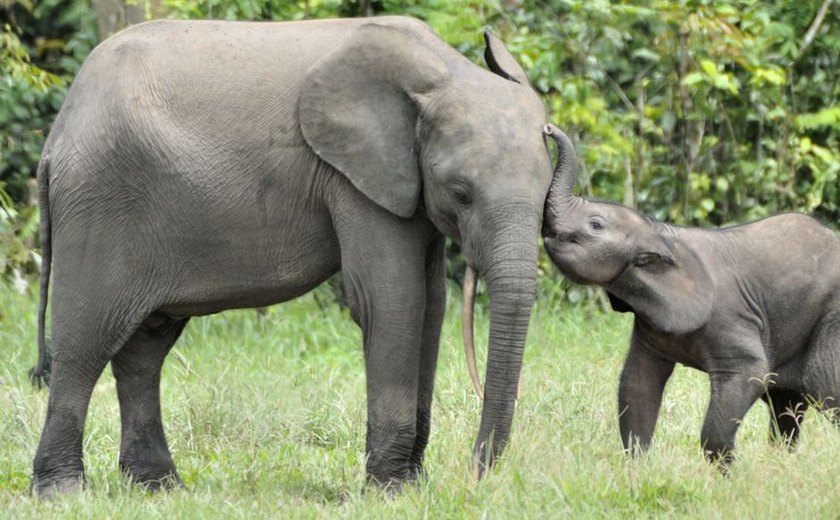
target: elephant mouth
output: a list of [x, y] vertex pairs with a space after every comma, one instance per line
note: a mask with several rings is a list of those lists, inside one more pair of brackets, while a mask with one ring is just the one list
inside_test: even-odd
[[581, 264], [586, 252], [584, 248], [576, 238], [572, 237], [567, 237], [554, 236], [554, 237], [544, 237], [544, 246], [551, 260], [561, 271], [567, 277], [574, 276], [576, 272], [575, 266]]
[[626, 262], [616, 267], [604, 253], [595, 251], [580, 242], [578, 238], [570, 235], [567, 237], [544, 237], [544, 246], [552, 262], [569, 281], [581, 285], [595, 285], [606, 288], [633, 266], [632, 262]]

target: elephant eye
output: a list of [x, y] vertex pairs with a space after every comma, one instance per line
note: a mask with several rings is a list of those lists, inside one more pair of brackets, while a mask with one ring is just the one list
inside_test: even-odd
[[606, 220], [599, 216], [595, 216], [589, 219], [589, 227], [594, 231], [600, 231], [606, 228]]
[[453, 196], [457, 203], [461, 205], [466, 206], [472, 203], [472, 198], [469, 192], [465, 187], [459, 185], [453, 186]]

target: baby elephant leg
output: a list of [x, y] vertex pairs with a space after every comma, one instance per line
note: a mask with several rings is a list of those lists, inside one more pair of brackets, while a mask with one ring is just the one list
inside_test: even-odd
[[796, 445], [799, 437], [802, 419], [809, 405], [801, 392], [782, 388], [771, 388], [761, 397], [768, 405], [770, 416], [770, 425], [769, 429], [771, 441], [776, 442], [780, 441], [790, 448]]
[[814, 330], [812, 342], [808, 349], [809, 354], [803, 365], [801, 375], [804, 394], [814, 399], [818, 407], [832, 419], [835, 424], [840, 427], [840, 311], [825, 316], [819, 326]]
[[647, 450], [652, 440], [657, 420], [664, 388], [674, 368], [674, 362], [653, 356], [638, 344], [638, 336], [634, 333], [630, 351], [626, 359], [620, 380], [618, 397], [619, 425], [622, 441], [625, 451], [631, 454]]
[[752, 404], [762, 395], [764, 388], [760, 379], [749, 375], [762, 373], [763, 367], [757, 367], [738, 373], [723, 372], [710, 374], [711, 384], [711, 396], [701, 435], [701, 443], [706, 457], [710, 462], [718, 464], [721, 471], [725, 472], [727, 467], [734, 459], [735, 438], [738, 427]]

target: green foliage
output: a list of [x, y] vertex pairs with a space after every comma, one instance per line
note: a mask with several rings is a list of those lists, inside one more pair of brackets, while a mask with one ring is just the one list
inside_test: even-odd
[[70, 82], [95, 42], [90, 23], [90, 12], [82, 1], [66, 2], [52, 0], [38, 3], [34, 8], [24, 2], [10, 6], [10, 19], [18, 22], [4, 24], [0, 38], [0, 178], [5, 184], [5, 188], [16, 203], [31, 203], [26, 188], [27, 179], [34, 177], [45, 135], [63, 100]]
[[[786, 0], [770, 3], [753, 0], [634, 1], [578, 0], [205, 0], [138, 0], [125, 3], [144, 5], [147, 17], [282, 20], [350, 16], [404, 14], [425, 20], [449, 43], [475, 62], [483, 62], [482, 30], [489, 28], [499, 35], [527, 70], [535, 88], [543, 95], [551, 119], [577, 140], [582, 167], [580, 183], [583, 194], [628, 203], [656, 217], [680, 224], [707, 226], [741, 222], [788, 210], [808, 211], [833, 227], [840, 224], [840, 10], [829, 6], [820, 17], [825, 0]], [[47, 0], [40, 2], [5, 2], [11, 21], [2, 34], [3, 75], [0, 89], [0, 177], [19, 214], [28, 202], [27, 182], [34, 174], [44, 136], [78, 66], [95, 43], [93, 4], [83, 0]], [[563, 284], [544, 256], [540, 268], [552, 278], [540, 284], [542, 294], [563, 299], [588, 299], [587, 292]]]
[[655, 216], [683, 224], [716, 225], [747, 220], [790, 209], [815, 213], [830, 225], [840, 222], [840, 194], [837, 189], [840, 166], [840, 133], [837, 104], [840, 93], [840, 13], [830, 8], [810, 46], [802, 41], [823, 2], [706, 1], [681, 3], [664, 1], [622, 2], [557, 0], [549, 2], [527, 1], [504, 13], [503, 36], [528, 69], [534, 85], [545, 94], [554, 121], [577, 136], [585, 169], [584, 189], [605, 198], [628, 202]]
[[34, 250], [34, 240], [38, 226], [38, 216], [36, 207], [32, 205], [16, 205], [0, 184], [0, 277], [10, 284], [17, 292], [24, 292], [29, 284], [27, 275], [37, 272], [37, 268], [40, 264], [40, 255]]
[[219, 0], [163, 0], [164, 11], [167, 17], [177, 18], [198, 19], [207, 18], [227, 20], [276, 20], [280, 21], [345, 16], [353, 15], [348, 8], [342, 9], [346, 3], [339, 0]]
[[41, 69], [31, 63], [28, 51], [10, 25], [6, 23], [0, 36], [0, 129], [0, 178], [6, 183], [5, 188], [16, 200], [23, 202], [27, 200], [26, 181], [34, 176], [44, 138], [44, 132], [50, 121], [49, 115], [58, 110], [67, 86], [64, 78]]
[[40, 258], [34, 249], [37, 226], [36, 192], [34, 182], [38, 162], [47, 131], [59, 109], [73, 76], [94, 45], [93, 33], [85, 27], [90, 13], [83, 1], [65, 2], [48, 0], [37, 4], [29, 2], [13, 2], [5, 7], [12, 23], [4, 23], [0, 35], [0, 276], [13, 282], [14, 286], [22, 290], [28, 285], [25, 275], [35, 273]]

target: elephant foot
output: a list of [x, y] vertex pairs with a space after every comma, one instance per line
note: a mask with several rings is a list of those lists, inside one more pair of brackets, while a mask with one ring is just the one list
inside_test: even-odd
[[368, 468], [367, 477], [367, 482], [370, 487], [377, 488], [389, 495], [395, 495], [399, 494], [408, 486], [416, 482], [423, 471], [422, 467], [411, 464], [403, 464], [398, 471], [393, 468], [384, 471], [381, 467], [377, 468]]
[[51, 456], [44, 456], [43, 451], [40, 447], [33, 461], [33, 474], [29, 492], [34, 492], [39, 498], [48, 499], [59, 495], [77, 492], [85, 486], [84, 468], [80, 457], [72, 457], [65, 454], [60, 457], [55, 454]]
[[407, 488], [420, 482], [427, 479], [427, 473], [421, 464], [417, 464], [411, 463], [404, 477], [391, 477], [386, 480], [377, 478], [369, 474], [368, 477], [368, 485], [372, 487], [380, 490], [388, 496], [395, 496], [400, 494]]
[[409, 469], [407, 481], [410, 482], [415, 482], [428, 479], [428, 474], [422, 463], [417, 463], [413, 462], [409, 464]]
[[375, 478], [369, 475], [367, 481], [369, 487], [378, 491], [389, 497], [400, 495], [404, 490], [414, 482], [414, 480], [408, 479], [394, 479], [394, 478], [384, 481]]
[[146, 490], [154, 492], [164, 490], [182, 489], [184, 485], [174, 466], [169, 458], [165, 460], [154, 462], [147, 460], [143, 463], [133, 462], [128, 462], [123, 459], [120, 460], [120, 468], [124, 476], [129, 479], [132, 483], [142, 486]]
[[37, 496], [41, 499], [49, 500], [55, 497], [79, 491], [83, 489], [84, 485], [84, 477], [79, 473], [78, 475], [57, 478], [41, 477], [34, 477], [30, 488], [30, 492], [34, 491]]
[[722, 476], [727, 477], [731, 466], [735, 459], [734, 455], [731, 451], [725, 450], [718, 451], [706, 450], [704, 453], [707, 462], [715, 467], [719, 471]]

